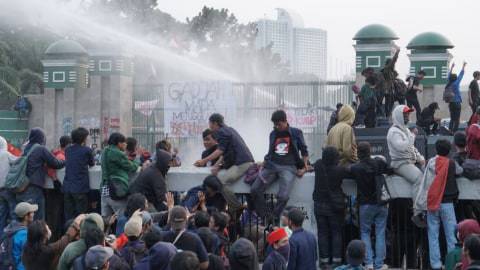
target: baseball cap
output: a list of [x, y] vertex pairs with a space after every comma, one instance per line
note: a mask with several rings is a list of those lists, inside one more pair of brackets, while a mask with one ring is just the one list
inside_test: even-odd
[[134, 236], [139, 237], [142, 231], [142, 218], [140, 215], [134, 214], [127, 222], [125, 225], [124, 230], [124, 232], [127, 237]]
[[353, 266], [357, 266], [362, 264], [365, 256], [366, 248], [364, 242], [360, 240], [353, 240], [348, 244], [347, 249], [347, 263]]
[[170, 222], [172, 229], [177, 230], [175, 231], [180, 230], [184, 228], [187, 220], [187, 213], [184, 207], [180, 206], [175, 206], [171, 209], [170, 214]]
[[85, 256], [85, 265], [87, 269], [101, 269], [113, 255], [113, 251], [111, 248], [102, 246], [101, 245], [98, 245], [91, 247], [87, 252]]
[[38, 205], [36, 204], [31, 204], [26, 202], [22, 202], [18, 204], [17, 204], [15, 208], [15, 214], [20, 218], [22, 218], [29, 213], [34, 212], [36, 212], [38, 209]]
[[403, 111], [403, 113], [407, 113], [414, 112], [414, 109], [409, 107], [410, 106], [404, 106]]
[[273, 231], [267, 236], [267, 240], [270, 245], [272, 245], [276, 242], [288, 236], [284, 228], [279, 228]]

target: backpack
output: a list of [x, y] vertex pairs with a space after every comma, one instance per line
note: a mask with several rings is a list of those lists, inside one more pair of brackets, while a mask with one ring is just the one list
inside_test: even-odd
[[8, 173], [5, 179], [5, 188], [17, 193], [24, 191], [29, 184], [29, 180], [26, 174], [27, 165], [30, 154], [40, 145], [34, 144], [30, 150], [27, 154], [20, 157], [11, 165]]
[[455, 95], [453, 87], [453, 84], [447, 84], [444, 91], [443, 96], [443, 100], [447, 103], [453, 102]]
[[480, 160], [471, 159], [467, 159], [463, 162], [462, 166], [464, 171], [463, 172], [463, 176], [464, 176], [469, 179], [472, 180], [480, 179]]
[[4, 233], [0, 239], [0, 270], [15, 270], [16, 268], [15, 261], [13, 255], [13, 238], [15, 234], [19, 231], [23, 229], [25, 229], [25, 227], [19, 227], [14, 230], [7, 233]]
[[376, 200], [378, 205], [385, 205], [389, 203], [392, 199], [391, 195], [386, 182], [385, 176], [382, 174], [375, 176], [375, 186]]
[[389, 203], [392, 198], [391, 197], [388, 187], [386, 183], [385, 177], [382, 173], [382, 175], [379, 175], [375, 176], [376, 194], [376, 200], [378, 205], [385, 205]]

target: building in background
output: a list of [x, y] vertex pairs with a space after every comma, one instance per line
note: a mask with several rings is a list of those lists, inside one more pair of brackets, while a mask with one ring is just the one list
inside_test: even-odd
[[325, 80], [327, 76], [327, 31], [316, 28], [305, 28], [302, 18], [294, 12], [279, 8], [277, 11], [277, 20], [265, 19], [257, 20], [257, 28], [256, 47], [261, 48], [272, 45], [272, 53], [278, 53], [283, 61], [288, 64], [293, 74], [314, 74], [321, 80]]

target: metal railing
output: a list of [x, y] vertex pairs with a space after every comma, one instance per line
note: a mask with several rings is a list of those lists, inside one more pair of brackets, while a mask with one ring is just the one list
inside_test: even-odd
[[[251, 83], [233, 83], [233, 90], [236, 106], [238, 122], [240, 126], [243, 120], [255, 120], [266, 126], [271, 126], [270, 119], [272, 112], [280, 108], [301, 114], [312, 116], [314, 122], [302, 127], [307, 144], [310, 148], [311, 156], [319, 156], [331, 114], [335, 109], [335, 105], [340, 102], [348, 105], [352, 101], [353, 95], [351, 88], [353, 81], [331, 81], [321, 82], [315, 81], [313, 82], [273, 82]], [[143, 85], [134, 85], [133, 102], [140, 101], [146, 102], [155, 100], [156, 104], [151, 114], [146, 115], [136, 110], [132, 103], [133, 115], [133, 135], [143, 147], [152, 150], [156, 142], [168, 136], [164, 126], [164, 84], [145, 84]], [[169, 138], [176, 147], [189, 149], [194, 145], [201, 145], [201, 137]]]

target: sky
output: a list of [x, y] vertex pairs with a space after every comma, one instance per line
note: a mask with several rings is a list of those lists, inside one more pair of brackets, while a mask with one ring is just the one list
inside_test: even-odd
[[433, 31], [441, 33], [449, 39], [456, 46], [451, 51], [458, 68], [464, 60], [469, 63], [466, 70], [469, 75], [475, 70], [480, 68], [480, 54], [478, 50], [480, 46], [480, 41], [476, 27], [480, 25], [480, 0], [456, 0], [452, 1], [438, 0], [403, 0], [399, 1], [381, 0], [336, 0], [332, 1], [318, 0], [169, 0], [159, 0], [158, 8], [170, 14], [180, 21], [185, 21], [185, 17], [194, 17], [204, 5], [217, 8], [227, 8], [234, 13], [238, 20], [244, 23], [266, 17], [275, 18], [275, 8], [287, 8], [295, 11], [302, 16], [306, 27], [321, 28], [328, 32], [328, 78], [336, 78], [354, 68], [355, 55], [352, 38], [359, 29], [368, 24], [377, 23], [383, 24], [391, 28], [401, 38], [395, 42], [401, 47], [401, 52], [397, 67], [400, 75], [407, 75], [409, 68], [406, 46], [411, 39], [418, 34], [428, 31]]

